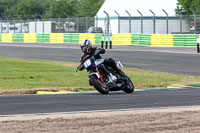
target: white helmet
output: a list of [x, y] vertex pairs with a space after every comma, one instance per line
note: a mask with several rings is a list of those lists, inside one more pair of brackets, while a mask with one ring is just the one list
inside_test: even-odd
[[91, 40], [86, 39], [82, 41], [80, 45], [82, 51], [87, 53], [92, 47], [92, 45], [90, 41]]

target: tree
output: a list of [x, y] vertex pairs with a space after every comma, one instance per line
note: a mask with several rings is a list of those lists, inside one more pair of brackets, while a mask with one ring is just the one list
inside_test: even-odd
[[101, 6], [104, 2], [106, 0], [80, 0], [79, 5], [79, 12], [78, 10], [79, 16], [83, 16], [94, 17]]
[[196, 14], [200, 14], [200, 0], [178, 0], [178, 4], [176, 5], [178, 5], [177, 10], [181, 11], [183, 15], [184, 14], [189, 15], [193, 13], [191, 12], [190, 8], [194, 10]]
[[2, 18], [4, 13], [9, 10], [9, 8], [13, 6], [22, 1], [23, 0], [0, 0], [0, 17]]
[[3, 14], [5, 16], [13, 16], [18, 18], [18, 17], [22, 19], [31, 18], [33, 18], [33, 16], [38, 17], [39, 17], [39, 13], [40, 15], [44, 14], [45, 10], [46, 10], [47, 6], [52, 0], [46, 0], [46, 2], [45, 2], [42, 0], [21, 0], [21, 2], [17, 3], [18, 4], [12, 6], [6, 10], [5, 11]]
[[101, 6], [103, 4], [104, 0], [0, 0], [0, 17], [6, 19], [10, 18], [9, 19], [13, 18], [10, 16], [14, 16], [16, 20], [16, 18], [26, 19], [29, 18], [33, 18], [33, 16], [40, 18], [41, 15], [46, 18], [54, 17], [72, 17], [77, 16], [82, 17], [80, 16], [94, 17], [97, 12]]
[[70, 17], [75, 16], [73, 15], [77, 13], [77, 1], [73, 0], [54, 0], [50, 6], [49, 10], [47, 10], [45, 15], [50, 17], [54, 17], [54, 18], [59, 16], [60, 17]]

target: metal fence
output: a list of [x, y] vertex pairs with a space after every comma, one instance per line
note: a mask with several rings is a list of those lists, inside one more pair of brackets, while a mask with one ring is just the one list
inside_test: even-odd
[[75, 18], [54, 18], [44, 19], [40, 19], [34, 18], [36, 19], [29, 18], [31, 19], [27, 18], [26, 20], [22, 20], [18, 19], [19, 20], [13, 19], [1, 19], [0, 22], [0, 33], [86, 33], [89, 28], [89, 27], [94, 26], [94, 18], [86, 17], [77, 17]]
[[89, 27], [101, 27], [104, 32], [115, 33], [129, 33], [164, 34], [179, 34], [192, 33], [196, 34], [200, 33], [200, 15], [196, 15], [196, 14], [188, 16], [183, 15], [171, 16], [166, 15], [165, 17], [153, 16], [143, 16], [141, 13], [141, 16], [120, 16], [96, 17], [98, 16], [92, 17], [85, 17], [63, 18], [51, 18], [47, 19], [29, 18], [24, 19], [26, 20], [17, 19], [13, 17], [9, 17], [10, 19], [0, 19], [0, 33], [87, 33]]

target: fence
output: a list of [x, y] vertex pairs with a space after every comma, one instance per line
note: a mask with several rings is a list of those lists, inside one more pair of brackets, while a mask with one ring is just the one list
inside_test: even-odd
[[26, 20], [17, 20], [13, 19], [13, 20], [8, 19], [4, 20], [1, 19], [0, 22], [0, 33], [86, 33], [89, 28], [89, 27], [94, 26], [94, 18], [86, 17], [78, 17], [74, 18], [54, 18], [44, 19], [40, 19], [34, 18], [36, 19], [29, 18], [31, 19], [27, 18]]
[[26, 20], [22, 20], [19, 18], [10, 17], [5, 19], [0, 19], [0, 33], [87, 33], [89, 27], [101, 27], [104, 32], [115, 33], [131, 33], [154, 34], [196, 34], [200, 33], [200, 16], [195, 14], [190, 16], [180, 15], [182, 14], [175, 16], [169, 16], [163, 17], [157, 16], [142, 16], [144, 15], [138, 16], [113, 16], [102, 18], [97, 16], [93, 17], [85, 17], [63, 18], [51, 18], [47, 19], [41, 18], [26, 18]]

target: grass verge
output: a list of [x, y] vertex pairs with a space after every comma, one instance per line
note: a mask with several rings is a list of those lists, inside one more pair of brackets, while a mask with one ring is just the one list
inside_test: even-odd
[[[49, 90], [53, 91], [62, 90], [74, 91], [83, 90], [94, 90], [94, 87], [89, 86], [88, 81], [88, 73], [85, 71], [79, 72], [75, 72], [78, 63], [55, 62], [51, 61], [26, 60], [22, 59], [4, 58], [0, 57], [0, 94], [33, 94], [39, 90]], [[124, 68], [123, 70], [131, 79], [135, 85], [136, 89], [144, 88], [166, 87], [170, 85], [179, 84], [183, 85], [199, 83], [200, 81], [200, 77], [196, 77], [179, 75], [167, 73], [153, 72], [136, 69], [128, 68]]]

